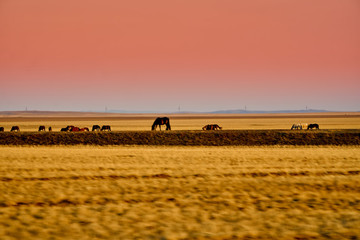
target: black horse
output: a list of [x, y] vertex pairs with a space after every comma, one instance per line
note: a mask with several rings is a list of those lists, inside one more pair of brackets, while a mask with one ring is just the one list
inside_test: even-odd
[[316, 128], [314, 129], [319, 129], [319, 125], [315, 123], [316, 124], [309, 124], [307, 129], [311, 129]]
[[65, 128], [61, 128], [62, 133], [63, 132], [67, 132], [71, 131], [74, 127], [75, 126], [70, 125]]
[[92, 130], [93, 131], [100, 131], [100, 126], [98, 125], [93, 125]]
[[39, 130], [37, 131], [45, 131], [45, 126], [41, 125], [40, 127], [39, 125]]
[[156, 118], [152, 126], [152, 130], [156, 130], [156, 128], [158, 125], [161, 132], [161, 125], [166, 125], [166, 130], [171, 130], [171, 128], [169, 118], [165, 117], [160, 118], [159, 116], [158, 118]]
[[12, 126], [11, 131], [10, 129], [11, 133], [13, 131], [18, 131], [16, 132], [20, 131], [20, 128], [17, 126]]
[[4, 127], [0, 127], [0, 132], [4, 132]]
[[101, 129], [101, 131], [111, 131], [111, 127], [108, 125], [103, 125]]

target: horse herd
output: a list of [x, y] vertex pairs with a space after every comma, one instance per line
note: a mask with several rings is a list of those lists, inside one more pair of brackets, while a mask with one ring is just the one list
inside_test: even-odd
[[303, 123], [296, 123], [298, 124], [293, 124], [291, 128], [291, 130], [297, 130], [308, 129], [306, 130], [313, 129], [319, 129], [319, 125], [316, 123], [311, 124]]
[[[151, 128], [151, 130], [155, 130], [158, 126], [161, 132], [161, 126], [164, 125], [166, 126], [166, 130], [171, 130], [170, 121], [168, 117], [161, 117], [156, 118]], [[297, 123], [292, 125], [291, 130], [296, 129], [294, 130], [309, 129], [319, 129], [319, 125], [315, 123], [313, 124], [301, 123]], [[64, 128], [61, 128], [61, 132], [75, 132], [90, 131], [89, 128], [85, 127], [82, 128], [70, 125]], [[109, 125], [104, 125], [101, 127], [98, 125], [93, 125], [92, 127], [92, 131], [111, 131], [111, 126]], [[202, 130], [220, 130], [223, 128], [216, 124], [208, 124], [203, 127]], [[9, 131], [13, 132], [17, 132], [21, 130], [20, 129], [19, 126], [12, 126], [11, 130]], [[47, 130], [45, 126], [41, 125], [38, 130], [39, 132]], [[0, 127], [0, 132], [4, 132], [4, 127]], [[48, 131], [52, 131], [52, 126], [48, 127]]]
[[[85, 131], [89, 131], [89, 128], [85, 127], [83, 128], [72, 126], [68, 126], [65, 128], [61, 128], [61, 131], [64, 132], [74, 132]], [[111, 131], [111, 127], [108, 125], [103, 125], [100, 129], [100, 126], [98, 125], [94, 125], [93, 124], [92, 131]]]

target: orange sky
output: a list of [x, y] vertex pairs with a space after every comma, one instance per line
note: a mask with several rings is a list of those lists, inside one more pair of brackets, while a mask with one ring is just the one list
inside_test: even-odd
[[[307, 105], [313, 108], [325, 108], [331, 110], [360, 110], [358, 89], [360, 89], [360, 1], [356, 0], [194, 0], [158, 0], [106, 1], [84, 0], [73, 1], [23, 0], [0, 0], [0, 80], [2, 85], [0, 110], [22, 109], [26, 106], [43, 110], [103, 110], [105, 105], [112, 109], [165, 110], [176, 110], [179, 104], [186, 110], [209, 110], [241, 108], [245, 105], [255, 109], [299, 109]], [[16, 85], [17, 91], [7, 91]]]

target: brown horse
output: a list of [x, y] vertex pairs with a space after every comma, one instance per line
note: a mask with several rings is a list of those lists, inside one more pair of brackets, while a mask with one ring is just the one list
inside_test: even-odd
[[101, 131], [111, 131], [111, 127], [108, 125], [103, 125], [101, 129]]
[[209, 125], [205, 125], [202, 129], [203, 130], [220, 130], [223, 128], [221, 127], [217, 124], [207, 124]]
[[89, 128], [85, 127], [84, 128], [80, 128], [80, 131], [89, 131]]
[[41, 125], [40, 127], [39, 125], [39, 130], [37, 131], [45, 131], [45, 126]]
[[158, 118], [156, 118], [152, 126], [152, 130], [156, 130], [156, 129], [158, 125], [161, 132], [161, 125], [166, 125], [166, 130], [171, 130], [170, 121], [169, 123], [169, 118], [165, 117], [160, 118], [159, 116]]
[[20, 131], [20, 128], [17, 126], [12, 126], [11, 131], [10, 129], [11, 133], [13, 131], [18, 131], [16, 132]]
[[69, 130], [72, 132], [76, 132], [80, 131], [80, 128], [78, 127], [73, 127]]

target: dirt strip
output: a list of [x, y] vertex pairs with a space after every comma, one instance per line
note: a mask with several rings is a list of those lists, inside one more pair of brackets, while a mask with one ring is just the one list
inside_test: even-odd
[[237, 130], [215, 131], [161, 131], [134, 131], [112, 132], [77, 132], [73, 133], [55, 132], [41, 132], [18, 132], [12, 133], [8, 132], [0, 133], [0, 145], [101, 145], [140, 145], [205, 146], [230, 146], [235, 145], [252, 146], [275, 145], [360, 145], [360, 129], [351, 130], [348, 129], [344, 130], [292, 130]]

